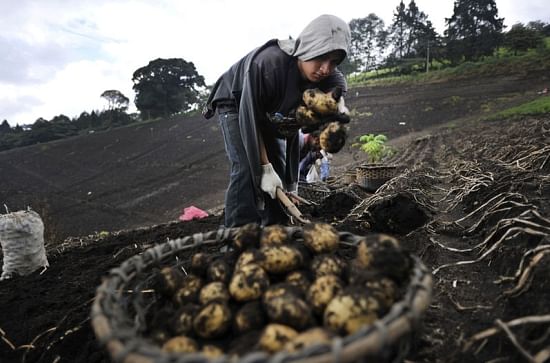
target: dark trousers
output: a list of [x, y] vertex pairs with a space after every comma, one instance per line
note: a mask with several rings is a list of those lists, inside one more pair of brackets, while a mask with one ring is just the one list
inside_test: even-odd
[[[263, 211], [258, 210], [252, 175], [240, 131], [238, 116], [237, 112], [233, 110], [228, 111], [224, 110], [219, 113], [219, 121], [222, 132], [224, 138], [225, 148], [230, 164], [230, 180], [225, 196], [225, 227], [237, 227], [249, 223], [256, 223], [264, 225], [277, 224], [283, 224], [287, 222], [288, 218], [277, 200], [273, 200], [268, 194], [264, 193], [265, 207]], [[269, 158], [279, 176], [284, 175], [284, 164], [279, 166], [281, 158]], [[269, 155], [271, 146], [269, 143], [266, 147]]]

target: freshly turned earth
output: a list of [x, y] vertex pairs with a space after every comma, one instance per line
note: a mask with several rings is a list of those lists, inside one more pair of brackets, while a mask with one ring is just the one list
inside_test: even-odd
[[[519, 280], [513, 278], [526, 251], [550, 244], [550, 116], [518, 120], [478, 121], [483, 115], [539, 97], [536, 92], [550, 83], [546, 75], [536, 74], [413, 85], [350, 89], [346, 102], [353, 113], [348, 144], [333, 160], [330, 193], [315, 206], [302, 208], [314, 220], [332, 223], [339, 230], [362, 234], [385, 232], [398, 238], [405, 249], [420, 257], [432, 271], [445, 264], [482, 258], [479, 262], [435, 270], [433, 300], [413, 341], [406, 360], [414, 362], [482, 362], [497, 359], [501, 362], [516, 362], [525, 359], [502, 330], [481, 341], [470, 341], [476, 333], [495, 326], [496, 319], [505, 322], [527, 316], [547, 315], [550, 292], [548, 253], [533, 267], [523, 291], [511, 293]], [[0, 362], [109, 362], [108, 354], [97, 344], [88, 318], [95, 290], [109, 270], [147, 248], [170, 239], [217, 229], [222, 222], [221, 214], [228, 167], [217, 121], [195, 117], [142, 124], [9, 151], [0, 153], [0, 202], [14, 211], [30, 206], [41, 214], [46, 226], [46, 246], [50, 267], [47, 271], [0, 282]], [[366, 159], [352, 145], [352, 138], [365, 133], [385, 133], [399, 152], [389, 161], [403, 166], [399, 176], [373, 196], [357, 186], [344, 186], [342, 174]], [[550, 345], [550, 322], [519, 325], [510, 329], [521, 346], [533, 355]], [[184, 207], [194, 205], [211, 213], [206, 219], [178, 223], [177, 219]], [[485, 242], [484, 248], [458, 252]]]

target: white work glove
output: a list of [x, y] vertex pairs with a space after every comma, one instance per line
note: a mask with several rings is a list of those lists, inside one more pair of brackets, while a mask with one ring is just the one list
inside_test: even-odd
[[280, 178], [274, 170], [272, 165], [273, 164], [269, 163], [262, 166], [262, 173], [260, 187], [263, 191], [269, 194], [272, 199], [275, 199], [276, 195], [276, 190], [279, 186], [282, 190], [282, 182]]

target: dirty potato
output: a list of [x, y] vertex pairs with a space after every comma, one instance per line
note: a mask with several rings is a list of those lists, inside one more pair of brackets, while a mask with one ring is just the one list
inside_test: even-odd
[[199, 347], [196, 341], [188, 337], [184, 336], [177, 336], [170, 339], [163, 344], [162, 349], [163, 351], [171, 353], [193, 353], [198, 351]]
[[236, 301], [243, 302], [254, 300], [260, 298], [260, 297], [269, 285], [269, 278], [266, 272], [258, 264], [250, 263], [235, 271], [229, 285], [229, 290], [230, 294]]
[[385, 276], [392, 278], [398, 282], [402, 282], [407, 279], [412, 265], [411, 259], [402, 249], [397, 239], [384, 234], [378, 234], [365, 237], [358, 245], [356, 259], [360, 266]]
[[299, 330], [301, 330], [307, 327], [312, 323], [313, 319], [311, 311], [309, 307], [303, 299], [291, 294], [286, 294], [281, 296], [277, 296], [269, 299], [265, 299], [264, 308], [270, 321], [276, 323], [287, 325]]
[[311, 264], [311, 270], [313, 274], [317, 277], [328, 275], [333, 275], [337, 276], [341, 278], [345, 275], [346, 269], [346, 265], [342, 259], [335, 255], [331, 254], [322, 254], [314, 257], [314, 258]]
[[333, 337], [333, 334], [327, 330], [320, 327], [316, 327], [305, 331], [297, 335], [297, 336], [290, 340], [283, 346], [283, 350], [290, 352], [296, 352], [307, 347], [314, 345], [330, 345]]
[[301, 125], [309, 126], [318, 124], [322, 121], [321, 120], [317, 114], [312, 110], [302, 105], [297, 108], [296, 113], [296, 121]]
[[301, 294], [305, 294], [308, 290], [311, 283], [311, 275], [308, 271], [302, 270], [296, 270], [298, 271], [293, 271], [287, 274], [285, 278], [285, 282], [295, 287], [299, 290]]
[[263, 255], [258, 249], [254, 248], [250, 248], [240, 254], [236, 262], [235, 266], [235, 270], [238, 270], [243, 266], [250, 263], [255, 263], [257, 264], [264, 259]]
[[327, 116], [334, 115], [338, 113], [338, 105], [337, 101], [331, 92], [326, 93], [317, 88], [313, 89], [308, 89], [304, 91], [302, 97], [303, 101], [307, 108], [320, 115]]
[[172, 319], [170, 319], [171, 323], [171, 329], [175, 335], [180, 335], [187, 336], [192, 334], [193, 330], [193, 319], [200, 309], [200, 306], [195, 304], [186, 304], [177, 311]]
[[200, 252], [193, 255], [191, 259], [190, 272], [194, 275], [204, 278], [206, 274], [206, 270], [211, 261], [211, 257], [207, 254], [202, 252]]
[[289, 245], [273, 245], [269, 246], [265, 246], [260, 249], [263, 258], [257, 263], [269, 273], [276, 274], [288, 273], [289, 272], [298, 269], [303, 263], [303, 257], [299, 250]]
[[223, 259], [220, 258], [212, 262], [208, 267], [206, 272], [207, 274], [207, 281], [212, 282], [218, 281], [227, 284], [231, 277], [232, 269], [228, 263]]
[[303, 226], [303, 241], [305, 246], [315, 254], [328, 253], [335, 251], [338, 247], [339, 241], [339, 236], [337, 230], [329, 224], [323, 223], [311, 223]]
[[182, 271], [174, 267], [164, 267], [156, 274], [155, 279], [155, 285], [157, 286], [157, 290], [163, 295], [169, 297], [173, 296], [173, 295], [178, 288], [180, 288], [185, 275], [183, 275]]
[[260, 247], [274, 245], [278, 245], [285, 244], [289, 243], [290, 237], [288, 231], [283, 226], [279, 225], [269, 225], [271, 226], [264, 227], [261, 236], [260, 243]]
[[193, 275], [187, 275], [183, 280], [181, 286], [175, 293], [173, 299], [176, 304], [180, 306], [189, 303], [197, 302], [199, 293], [203, 285], [203, 281], [200, 277]]
[[195, 333], [201, 337], [206, 338], [213, 338], [221, 336], [227, 331], [231, 324], [232, 316], [231, 311], [225, 303], [220, 302], [212, 302], [202, 307], [193, 320], [193, 325]]
[[381, 314], [381, 304], [377, 298], [369, 294], [363, 289], [350, 289], [333, 298], [328, 304], [324, 313], [324, 326], [334, 332], [341, 334], [352, 334], [364, 326], [371, 324], [378, 319]]
[[299, 288], [289, 283], [284, 282], [282, 283], [277, 283], [268, 287], [262, 296], [262, 301], [264, 304], [269, 300], [273, 298], [278, 297], [289, 295], [296, 297], [300, 297], [304, 296]]
[[307, 300], [315, 313], [322, 315], [328, 303], [343, 290], [343, 282], [336, 275], [325, 275], [317, 278], [310, 287], [307, 294]]
[[204, 345], [200, 351], [200, 352], [208, 358], [212, 359], [220, 357], [224, 354], [223, 350], [216, 346], [211, 344], [207, 344], [205, 345]]
[[298, 335], [298, 332], [291, 327], [280, 324], [268, 324], [264, 329], [260, 336], [259, 343], [260, 348], [268, 352], [273, 353], [281, 350], [286, 343], [294, 338]]
[[337, 153], [344, 147], [347, 137], [346, 127], [337, 122], [331, 122], [321, 131], [320, 138], [320, 142], [321, 148], [327, 152], [332, 153]]
[[255, 223], [249, 223], [239, 228], [234, 238], [233, 243], [236, 249], [241, 251], [250, 248], [257, 248], [259, 245], [260, 238], [262, 231], [261, 226]]
[[265, 315], [262, 309], [260, 301], [256, 300], [245, 304], [235, 313], [233, 325], [235, 330], [236, 331], [241, 334], [247, 332], [259, 329], [265, 325], [266, 319]]
[[229, 292], [225, 284], [219, 281], [215, 281], [217, 282], [212, 282], [207, 284], [200, 290], [199, 297], [199, 301], [203, 306], [210, 302], [215, 301], [227, 302], [230, 298]]

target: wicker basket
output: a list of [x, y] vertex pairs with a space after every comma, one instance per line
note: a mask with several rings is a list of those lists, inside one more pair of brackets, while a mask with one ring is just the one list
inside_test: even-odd
[[374, 164], [370, 165], [366, 164], [356, 168], [357, 183], [368, 191], [374, 192], [381, 186], [386, 182], [396, 176], [398, 171], [398, 167], [394, 165], [388, 165]]
[[[114, 362], [135, 363], [208, 363], [235, 362], [235, 359], [225, 355], [214, 360], [198, 353], [180, 355], [162, 352], [159, 347], [143, 336], [146, 308], [152, 304], [155, 295], [148, 288], [152, 278], [154, 267], [185, 265], [193, 254], [200, 251], [221, 255], [226, 249], [238, 229], [220, 229], [220, 230], [169, 241], [146, 250], [143, 254], [132, 257], [126, 261], [118, 268], [112, 269], [107, 277], [97, 290], [91, 313], [92, 325], [99, 342], [107, 348]], [[255, 351], [241, 357], [237, 362], [244, 363], [261, 363], [292, 362], [297, 363], [350, 362], [361, 361], [366, 357], [382, 360], [397, 354], [404, 354], [408, 341], [422, 314], [430, 306], [432, 279], [431, 274], [417, 257], [412, 256], [414, 263], [403, 298], [394, 304], [386, 316], [352, 334], [342, 338], [334, 338], [331, 345], [318, 345], [309, 347], [295, 353], [282, 352], [272, 355], [259, 351]], [[340, 232], [341, 249], [354, 249], [361, 237], [348, 233]], [[302, 227], [286, 227], [296, 242], [302, 239]]]
[[354, 183], [357, 181], [357, 174], [356, 170], [347, 170], [343, 175], [343, 183], [347, 185]]

